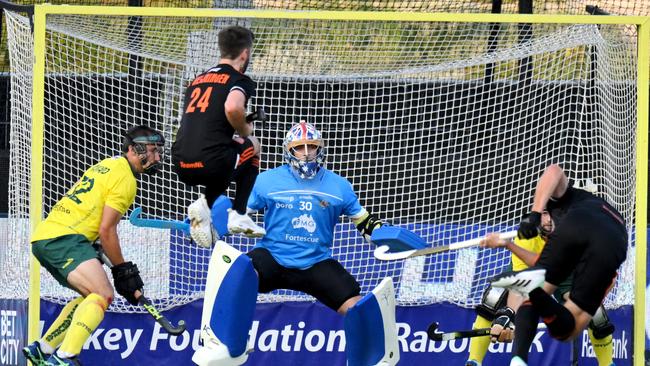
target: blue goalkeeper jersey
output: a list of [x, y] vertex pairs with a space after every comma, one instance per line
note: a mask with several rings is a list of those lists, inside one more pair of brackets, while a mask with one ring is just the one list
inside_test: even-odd
[[266, 234], [255, 246], [268, 249], [276, 260], [282, 265], [289, 268], [306, 269], [318, 262], [331, 257], [330, 248], [332, 244], [335, 225], [341, 215], [347, 215], [354, 219], [363, 215], [366, 211], [360, 204], [351, 184], [344, 178], [322, 167], [314, 179], [302, 179], [295, 176], [287, 164], [277, 168], [263, 172], [257, 178], [248, 202], [248, 208], [258, 211], [264, 209], [264, 222]]

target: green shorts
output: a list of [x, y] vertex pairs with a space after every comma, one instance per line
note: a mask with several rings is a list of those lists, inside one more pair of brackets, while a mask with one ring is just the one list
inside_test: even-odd
[[75, 234], [61, 236], [56, 238], [36, 241], [32, 243], [32, 252], [44, 268], [62, 285], [71, 289], [75, 290], [67, 281], [67, 276], [82, 263], [91, 259], [98, 259], [98, 255], [89, 240], [84, 235]]

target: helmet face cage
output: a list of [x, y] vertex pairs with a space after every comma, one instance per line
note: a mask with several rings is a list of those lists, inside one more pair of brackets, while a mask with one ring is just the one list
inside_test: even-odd
[[[293, 125], [287, 133], [284, 140], [283, 147], [283, 155], [285, 160], [299, 177], [303, 179], [313, 179], [323, 165], [325, 157], [324, 144], [320, 132], [312, 125], [302, 120], [299, 124]], [[307, 145], [317, 146], [317, 151], [314, 157], [305, 156], [302, 160], [295, 156], [295, 149], [299, 146], [304, 146], [307, 153]]]
[[137, 136], [132, 139], [132, 145], [135, 151], [138, 155], [144, 168], [148, 161], [147, 154], [147, 145], [155, 145], [157, 151], [160, 156], [160, 161], [155, 162], [143, 169], [145, 174], [153, 175], [159, 172], [161, 168], [165, 153], [164, 149], [165, 143], [164, 137], [159, 132], [154, 132], [153, 134], [142, 136]]

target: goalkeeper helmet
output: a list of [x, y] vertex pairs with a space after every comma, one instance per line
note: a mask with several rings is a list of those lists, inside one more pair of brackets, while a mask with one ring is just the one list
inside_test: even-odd
[[[283, 144], [283, 152], [284, 158], [287, 163], [300, 178], [306, 179], [310, 179], [314, 178], [324, 163], [325, 154], [323, 141], [320, 132], [312, 125], [303, 120], [299, 123], [292, 126], [286, 134]], [[303, 146], [304, 150], [297, 155], [297, 148]], [[312, 146], [311, 153], [309, 147]]]
[[[165, 138], [160, 132], [144, 125], [131, 127], [126, 133], [124, 138], [122, 150], [124, 153], [128, 152], [129, 146], [132, 146], [134, 150], [141, 162], [145, 174], [153, 175], [159, 172], [162, 166], [162, 162], [164, 155]], [[161, 158], [150, 163], [147, 152], [147, 146], [152, 145], [156, 146], [156, 151]]]

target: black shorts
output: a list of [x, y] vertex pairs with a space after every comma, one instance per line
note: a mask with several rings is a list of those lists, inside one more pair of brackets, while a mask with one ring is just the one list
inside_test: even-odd
[[344, 269], [340, 263], [333, 259], [326, 259], [305, 270], [289, 268], [284, 267], [278, 263], [267, 249], [261, 248], [256, 248], [247, 254], [251, 259], [259, 277], [259, 292], [265, 293], [278, 289], [289, 289], [304, 292], [314, 297], [327, 306], [335, 311], [347, 300], [360, 294], [360, 285], [348, 271]]
[[240, 140], [233, 140], [229, 147], [221, 153], [206, 157], [196, 162], [182, 162], [177, 158], [173, 156], [173, 167], [181, 182], [191, 186], [201, 185], [206, 187], [206, 197], [212, 193], [215, 197], [225, 192], [231, 182], [237, 175], [238, 168], [245, 164], [255, 160], [254, 147], [252, 141], [246, 137]]
[[625, 259], [627, 251], [627, 233], [625, 227], [599, 210], [573, 210], [564, 217], [555, 230], [550, 236], [544, 248], [536, 265], [546, 269], [546, 281], [559, 287], [573, 272], [573, 280], [570, 290], [569, 298], [582, 309], [593, 316], [609, 291], [617, 274], [618, 269]]

